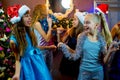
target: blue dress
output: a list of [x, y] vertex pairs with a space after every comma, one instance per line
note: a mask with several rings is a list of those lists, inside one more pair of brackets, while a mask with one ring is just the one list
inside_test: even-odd
[[[21, 65], [20, 76], [20, 80], [52, 80], [52, 79], [47, 67], [46, 66], [44, 59], [41, 53], [40, 49], [36, 48], [32, 46], [31, 41], [27, 33], [26, 35], [26, 39], [28, 43], [28, 44], [25, 50], [23, 55], [20, 60]], [[14, 41], [18, 47], [17, 42], [15, 38], [15, 36], [12, 35], [10, 39]]]

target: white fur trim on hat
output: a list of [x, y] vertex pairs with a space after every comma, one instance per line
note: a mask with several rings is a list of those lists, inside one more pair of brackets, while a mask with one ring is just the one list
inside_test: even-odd
[[82, 24], [84, 24], [84, 20], [87, 13], [88, 12], [76, 12], [75, 14], [78, 18]]
[[20, 21], [21, 19], [21, 17], [17, 16], [19, 17], [14, 16], [14, 17], [10, 19], [10, 21], [13, 25], [14, 24]]
[[29, 10], [31, 9], [25, 5], [21, 6], [21, 7], [18, 11], [19, 16], [21, 17]]
[[102, 13], [104, 14], [103, 11], [101, 11], [97, 6], [96, 9], [97, 10]]
[[25, 5], [24, 5], [20, 7], [18, 11], [18, 17], [14, 16], [12, 19], [11, 17], [10, 21], [13, 25], [14, 24], [20, 21], [22, 17], [26, 12], [30, 10], [30, 8]]

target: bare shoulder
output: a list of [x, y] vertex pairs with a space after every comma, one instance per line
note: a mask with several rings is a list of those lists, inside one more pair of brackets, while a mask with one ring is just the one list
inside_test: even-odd
[[41, 26], [40, 22], [35, 22], [33, 25], [34, 29], [35, 28], [41, 27]]
[[10, 44], [14, 44], [14, 41], [12, 40], [10, 40]]
[[37, 26], [41, 24], [39, 22], [35, 22], [33, 25], [33, 26]]
[[15, 43], [13, 40], [10, 40], [10, 44], [9, 42], [11, 48], [15, 47], [16, 44]]

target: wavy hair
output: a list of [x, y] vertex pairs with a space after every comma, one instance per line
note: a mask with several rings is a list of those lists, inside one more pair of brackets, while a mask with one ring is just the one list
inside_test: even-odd
[[101, 31], [102, 29], [102, 34], [104, 37], [106, 41], [108, 47], [110, 45], [113, 39], [112, 38], [111, 32], [110, 32], [106, 18], [104, 14], [100, 13], [101, 21], [101, 29], [102, 27]]

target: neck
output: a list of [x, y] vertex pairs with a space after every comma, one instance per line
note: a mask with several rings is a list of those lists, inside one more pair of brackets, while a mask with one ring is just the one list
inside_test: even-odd
[[98, 36], [97, 35], [97, 31], [95, 31], [87, 34], [89, 34], [89, 36], [94, 37]]
[[88, 38], [93, 41], [96, 41], [97, 39], [97, 32], [93, 32], [95, 33], [88, 33]]

